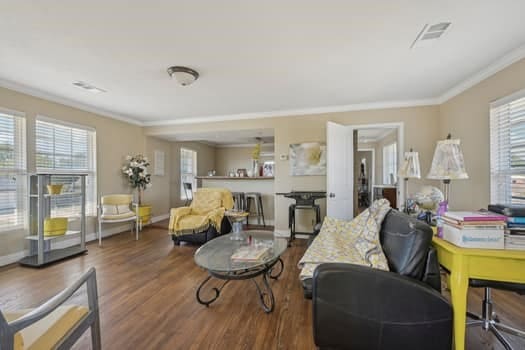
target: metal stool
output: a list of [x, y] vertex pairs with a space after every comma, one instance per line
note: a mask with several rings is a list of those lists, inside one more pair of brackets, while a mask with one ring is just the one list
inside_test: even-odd
[[[251, 204], [252, 200], [255, 204], [255, 207], [256, 211], [255, 215], [257, 218], [257, 222], [260, 226], [261, 217], [262, 218], [263, 226], [266, 227], [264, 216], [263, 205], [262, 200], [262, 196], [260, 192], [247, 192], [246, 194], [245, 192], [246, 204], [246, 210], [249, 214], [250, 212]], [[249, 215], [246, 220], [247, 220], [247, 225], [248, 223]]]
[[232, 196], [234, 201], [234, 209], [240, 211], [246, 211], [246, 200], [245, 193], [243, 192], [232, 192]]

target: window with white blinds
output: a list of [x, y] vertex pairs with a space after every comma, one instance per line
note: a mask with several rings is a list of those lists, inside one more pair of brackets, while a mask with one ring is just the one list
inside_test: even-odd
[[183, 183], [192, 183], [192, 189], [195, 190], [197, 185], [196, 183], [197, 169], [197, 152], [189, 149], [181, 148], [180, 151], [180, 195], [182, 200], [186, 200], [187, 198]]
[[524, 90], [495, 102], [491, 104], [490, 115], [490, 164], [491, 186], [491, 203], [525, 203], [525, 90]]
[[24, 228], [26, 223], [26, 190], [27, 186], [26, 169], [25, 125], [25, 117], [13, 115], [10, 113], [4, 113], [0, 111], [0, 231], [9, 231]]
[[394, 185], [397, 181], [397, 143], [393, 143], [383, 147], [383, 184], [387, 184]]
[[92, 129], [87, 127], [75, 126], [41, 117], [36, 119], [35, 136], [35, 146], [36, 168], [38, 173], [49, 173], [58, 175], [52, 177], [52, 182], [64, 184], [63, 195], [51, 198], [51, 215], [56, 216], [74, 216], [79, 214], [81, 203], [79, 177], [60, 175], [66, 173], [86, 173], [86, 215], [96, 215], [96, 132]]

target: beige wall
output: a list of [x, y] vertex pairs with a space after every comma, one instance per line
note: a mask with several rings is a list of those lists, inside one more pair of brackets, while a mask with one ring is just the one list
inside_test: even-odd
[[[145, 154], [151, 162], [150, 171], [152, 174], [152, 187], [148, 188], [144, 193], [144, 199], [145, 203], [152, 205], [152, 212], [154, 217], [168, 214], [171, 207], [170, 185], [173, 159], [171, 153], [172, 151], [171, 142], [152, 137], [145, 137]], [[160, 151], [164, 152], [164, 176], [154, 175], [155, 160], [155, 151]]]
[[489, 103], [525, 88], [525, 59], [523, 59], [490, 77], [441, 105], [440, 110], [439, 138], [445, 138], [449, 131], [454, 138], [460, 138], [469, 179], [452, 181], [450, 193], [450, 207], [455, 210], [486, 208], [490, 201], [490, 189], [489, 108]]
[[[251, 158], [253, 147], [218, 147], [216, 150], [216, 160], [215, 164], [217, 173], [216, 175], [223, 176], [227, 176], [230, 170], [235, 171], [240, 168], [244, 168], [250, 171], [252, 165]], [[274, 150], [273, 144], [263, 144], [261, 148], [261, 153], [273, 152]], [[269, 161], [274, 160], [274, 156], [267, 156], [261, 155], [260, 160], [261, 166], [264, 161]]]
[[[143, 131], [141, 127], [111, 119], [70, 107], [6, 89], [0, 87], [0, 107], [25, 113], [27, 130], [27, 150], [28, 172], [35, 172], [34, 145], [34, 129], [36, 116], [41, 115], [55, 119], [92, 127], [96, 129], [97, 139], [97, 168], [98, 178], [97, 185], [99, 194], [114, 193], [131, 193], [131, 189], [121, 174], [121, 167], [127, 154], [139, 153], [143, 151], [144, 145]], [[0, 232], [0, 256], [21, 252], [27, 246], [24, 237], [29, 233], [24, 231]], [[95, 221], [92, 217], [88, 222], [88, 232], [94, 232], [94, 225]]]
[[[422, 169], [428, 169], [432, 158], [434, 145], [439, 135], [439, 107], [435, 106], [359, 111], [313, 115], [231, 121], [145, 128], [145, 134], [152, 135], [166, 135], [173, 133], [218, 131], [223, 130], [248, 130], [262, 128], [274, 128], [275, 141], [276, 177], [274, 184], [274, 192], [286, 192], [292, 190], [326, 190], [326, 176], [289, 176], [289, 161], [279, 161], [279, 155], [288, 153], [289, 144], [310, 141], [326, 141], [326, 121], [332, 121], [347, 125], [398, 122], [404, 122], [405, 148], [412, 147], [420, 152]], [[276, 229], [286, 231], [288, 226], [288, 205], [293, 201], [276, 195], [275, 203]], [[409, 183], [409, 189], [418, 188], [424, 183], [438, 184], [434, 181], [422, 180], [416, 180]], [[306, 218], [302, 221], [306, 227], [311, 221], [311, 217], [305, 213]], [[324, 211], [325, 201], [321, 201], [322, 206]]]
[[215, 169], [215, 156], [216, 148], [199, 142], [171, 142], [171, 165], [170, 198], [171, 208], [184, 206], [184, 200], [180, 200], [180, 149], [185, 148], [193, 150], [197, 152], [197, 176], [205, 176], [209, 170]]

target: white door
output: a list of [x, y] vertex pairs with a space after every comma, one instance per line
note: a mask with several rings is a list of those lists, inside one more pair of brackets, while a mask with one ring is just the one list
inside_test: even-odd
[[353, 218], [353, 128], [349, 126], [345, 126], [331, 122], [327, 122], [327, 214], [328, 216], [347, 220]]

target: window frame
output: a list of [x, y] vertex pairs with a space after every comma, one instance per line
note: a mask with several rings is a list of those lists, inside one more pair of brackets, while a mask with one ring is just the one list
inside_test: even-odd
[[[93, 183], [91, 191], [89, 188], [89, 183], [87, 183], [86, 190], [86, 216], [97, 216], [98, 187], [97, 174], [97, 133], [95, 128], [85, 125], [70, 122], [48, 117], [43, 115], [38, 115], [35, 119], [34, 135], [35, 159], [35, 168], [38, 173], [43, 172], [55, 175], [70, 174], [87, 174], [87, 182], [91, 178]], [[45, 123], [52, 124], [54, 126], [64, 127], [66, 128], [82, 130], [87, 132], [87, 153], [88, 151], [86, 162], [87, 169], [76, 169], [58, 168], [58, 170], [54, 164], [53, 167], [38, 167], [37, 158], [37, 143], [38, 139], [37, 134], [38, 129], [37, 124], [39, 121]], [[55, 156], [55, 152], [53, 152], [53, 157]], [[54, 142], [55, 147], [56, 142]]]
[[[383, 159], [382, 158], [383, 167], [382, 172], [383, 180], [383, 184], [387, 185], [394, 185], [397, 181], [398, 156], [397, 141], [395, 141], [388, 144], [384, 145], [382, 149], [382, 153]], [[386, 172], [388, 168], [389, 170], [393, 164], [393, 174], [395, 179], [394, 183], [390, 183], [390, 172], [387, 174]], [[388, 153], [388, 161], [386, 156]], [[393, 147], [393, 150], [390, 149]]]
[[[520, 123], [519, 121], [512, 121], [510, 111], [504, 112], [501, 109], [510, 108], [512, 103], [525, 104], [525, 89], [523, 89], [490, 103], [489, 108], [489, 129], [490, 167], [489, 171], [490, 193], [490, 199], [491, 203], [514, 204], [525, 204], [525, 196], [517, 197], [513, 196], [513, 186], [514, 182], [513, 177], [522, 177], [522, 183], [525, 183], [525, 166], [512, 167], [512, 139], [511, 134], [513, 122]], [[508, 121], [502, 121], [501, 118], [508, 118]], [[524, 119], [520, 124], [525, 124], [525, 113]], [[525, 131], [523, 131], [523, 136], [525, 141]], [[519, 109], [525, 110], [525, 107]], [[524, 146], [522, 140], [522, 147]]]
[[[16, 176], [16, 187], [15, 191], [16, 195], [16, 210], [21, 209], [22, 215], [16, 214], [17, 223], [4, 227], [0, 226], [0, 234], [26, 229], [28, 224], [28, 220], [27, 177], [27, 168], [28, 164], [27, 153], [27, 119], [25, 113], [1, 107], [0, 108], [0, 113], [9, 117], [15, 118], [15, 128], [20, 128], [20, 130], [15, 129], [13, 137], [14, 139], [14, 147], [18, 146], [20, 149], [16, 158], [19, 158], [20, 163], [11, 168], [4, 168], [0, 167], [0, 176], [11, 175]], [[17, 135], [22, 139], [16, 141]]]
[[[194, 191], [197, 186], [197, 178], [196, 180], [197, 172], [197, 162], [198, 152], [192, 148], [181, 147], [179, 151], [179, 162], [180, 196], [180, 200], [186, 200], [188, 199], [185, 192], [183, 185], [184, 181], [184, 175], [188, 175], [192, 176], [192, 190]], [[192, 152], [192, 168], [193, 168], [191, 173], [187, 173], [183, 172], [183, 152]]]

